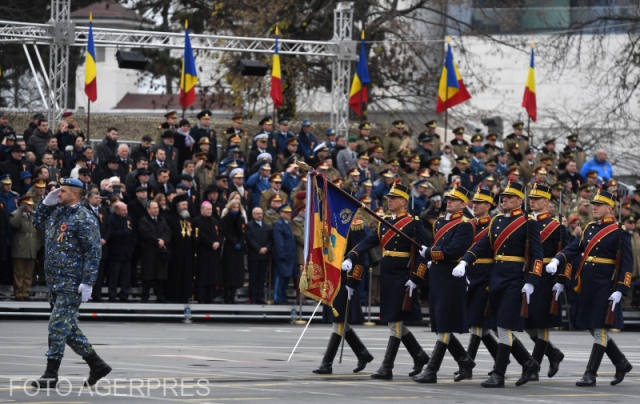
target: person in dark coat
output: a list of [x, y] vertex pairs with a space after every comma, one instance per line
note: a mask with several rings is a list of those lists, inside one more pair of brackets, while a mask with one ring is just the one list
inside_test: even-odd
[[475, 364], [462, 345], [453, 333], [464, 333], [468, 332], [467, 315], [467, 283], [463, 272], [457, 272], [453, 270], [460, 258], [472, 246], [475, 230], [473, 224], [464, 216], [462, 211], [469, 202], [470, 192], [456, 183], [447, 196], [446, 215], [437, 219], [434, 225], [435, 235], [433, 246], [422, 249], [420, 254], [432, 263], [427, 273], [425, 268], [418, 268], [412, 275], [411, 284], [423, 283], [428, 276], [431, 330], [436, 333], [438, 338], [429, 362], [424, 372], [413, 380], [420, 383], [437, 383], [437, 374], [447, 349], [459, 365], [459, 371], [453, 380], [457, 382], [470, 377]]
[[280, 217], [273, 226], [273, 266], [275, 278], [274, 293], [274, 304], [287, 304], [287, 291], [290, 278], [296, 275], [297, 263], [297, 254], [295, 241], [292, 228], [291, 220], [292, 210], [289, 205], [282, 205], [278, 211]]
[[[368, 236], [347, 254], [347, 258], [342, 265], [342, 270], [350, 270], [353, 262], [373, 248], [382, 247], [382, 252], [380, 281], [381, 285], [380, 308], [381, 321], [388, 323], [391, 333], [382, 366], [370, 377], [377, 379], [390, 380], [394, 377], [392, 371], [400, 342], [404, 344], [414, 361], [414, 367], [408, 376], [414, 376], [420, 373], [429, 360], [429, 356], [424, 351], [414, 336], [404, 324], [405, 321], [421, 321], [422, 315], [418, 292], [410, 294], [411, 304], [411, 312], [402, 310], [409, 279], [409, 267], [412, 248], [411, 244], [384, 224], [379, 224], [377, 230]], [[406, 210], [410, 190], [405, 186], [394, 182], [387, 195], [390, 214], [385, 219], [408, 235], [415, 235], [414, 239], [422, 246], [427, 242], [424, 227], [419, 219], [411, 217]], [[416, 252], [415, 270], [426, 270], [426, 260]]]
[[255, 207], [252, 212], [253, 219], [247, 225], [247, 239], [248, 253], [249, 275], [249, 295], [251, 303], [256, 304], [266, 304], [264, 297], [264, 288], [268, 266], [272, 257], [273, 247], [272, 228], [263, 221], [264, 213], [260, 207]]
[[178, 195], [173, 198], [173, 209], [171, 214], [166, 218], [171, 232], [171, 255], [167, 280], [166, 295], [167, 302], [180, 303], [187, 303], [192, 296], [193, 292], [193, 279], [195, 246], [192, 220], [189, 210], [189, 203], [187, 195]]
[[193, 225], [196, 230], [197, 236], [197, 259], [195, 271], [195, 300], [204, 303], [212, 303], [214, 296], [213, 286], [221, 284], [222, 261], [221, 256], [222, 249], [221, 247], [224, 240], [218, 221], [212, 217], [212, 204], [206, 201], [201, 204], [200, 211], [200, 215], [193, 220]]
[[230, 304], [235, 303], [235, 295], [236, 289], [243, 286], [246, 268], [244, 263], [246, 246], [245, 221], [240, 211], [242, 206], [238, 200], [231, 200], [226, 207], [226, 212], [221, 218], [220, 223], [225, 240], [222, 257], [222, 269], [224, 293], [224, 302]]
[[100, 263], [98, 270], [98, 274], [92, 293], [92, 302], [102, 302], [101, 292], [105, 275], [105, 268], [109, 252], [108, 249], [109, 245], [108, 241], [111, 233], [111, 228], [109, 220], [109, 210], [101, 205], [101, 197], [99, 191], [95, 190], [89, 192], [87, 196], [86, 205], [93, 213], [97, 219], [100, 230], [100, 242], [102, 246], [102, 251]]
[[[559, 365], [565, 355], [551, 343], [549, 335], [549, 328], [562, 327], [561, 308], [554, 314], [550, 314], [551, 303], [554, 298], [553, 286], [557, 277], [544, 271], [539, 284], [536, 288], [529, 306], [529, 315], [525, 320], [524, 328], [535, 344], [532, 354], [533, 357], [540, 365], [545, 354], [549, 357], [550, 367], [547, 377], [552, 377], [557, 373]], [[546, 185], [535, 183], [529, 193], [530, 207], [539, 225], [543, 250], [544, 262], [549, 262], [559, 251], [560, 244], [563, 240], [563, 227], [557, 219], [551, 217], [547, 209], [552, 196], [550, 187]], [[532, 380], [540, 379], [538, 375], [534, 375]]]
[[[595, 386], [598, 369], [605, 352], [615, 366], [616, 372], [610, 383], [616, 385], [623, 381], [626, 374], [632, 370], [632, 366], [609, 335], [610, 328], [622, 329], [624, 325], [622, 310], [621, 297], [628, 294], [632, 279], [633, 261], [630, 234], [614, 217], [615, 201], [614, 196], [609, 192], [599, 189], [592, 199], [594, 222], [589, 223], [584, 230], [581, 237], [576, 239], [555, 256], [546, 267], [546, 273], [554, 274], [558, 268], [566, 268], [560, 274], [560, 282], [552, 288], [559, 295], [572, 279], [577, 279], [578, 303], [578, 310], [576, 318], [576, 326], [581, 329], [588, 329], [594, 338], [590, 357], [584, 375], [575, 385], [580, 386]], [[620, 264], [616, 287], [612, 294], [616, 256], [620, 250]], [[580, 265], [570, 267], [566, 264], [582, 255]], [[605, 324], [610, 309], [614, 314], [613, 324]]]
[[109, 239], [109, 302], [116, 302], [117, 288], [120, 284], [120, 302], [127, 302], [130, 291], [130, 262], [132, 258], [137, 239], [135, 227], [132, 219], [127, 213], [127, 206], [122, 202], [117, 202], [114, 206], [114, 212], [109, 216], [109, 220], [112, 230]]
[[[350, 324], [361, 324], [364, 319], [358, 288], [364, 272], [364, 255], [355, 262], [355, 266], [349, 271], [341, 271], [340, 288], [333, 302], [339, 316], [334, 316], [330, 306], [323, 305], [323, 318], [330, 318], [332, 325], [332, 333], [321, 364], [313, 373], [320, 374], [332, 374], [332, 364], [343, 336], [355, 354], [358, 359], [357, 367], [353, 369], [354, 373], [360, 372], [374, 359], [353, 329]], [[350, 250], [366, 237], [365, 226], [363, 221], [359, 219], [358, 213], [356, 213], [349, 230], [346, 249]], [[349, 318], [345, 323], [345, 313], [347, 304], [349, 304]]]
[[159, 205], [157, 201], [152, 200], [147, 202], [146, 207], [147, 214], [139, 220], [138, 228], [139, 230], [139, 240], [142, 275], [142, 303], [148, 303], [151, 288], [153, 285], [157, 303], [165, 303], [165, 284], [168, 277], [168, 264], [171, 253], [169, 249], [171, 238], [171, 231], [168, 224], [164, 218], [159, 215]]

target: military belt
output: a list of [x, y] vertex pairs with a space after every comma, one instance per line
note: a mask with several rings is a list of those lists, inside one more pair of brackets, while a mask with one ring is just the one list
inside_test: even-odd
[[495, 257], [495, 261], [509, 262], [513, 262], [524, 263], [526, 258], [517, 256], [502, 255], [496, 255]]
[[382, 253], [382, 257], [393, 257], [408, 258], [411, 256], [410, 252], [400, 252], [387, 250], [383, 250]]
[[479, 258], [473, 263], [476, 264], [490, 264], [494, 263], [494, 259], [490, 258]]
[[588, 256], [585, 262], [599, 263], [602, 264], [615, 264], [616, 261], [613, 259], [596, 257], [594, 256]]
[[550, 263], [551, 261], [554, 257], [546, 257], [544, 258], [543, 259], [543, 263], [546, 264]]

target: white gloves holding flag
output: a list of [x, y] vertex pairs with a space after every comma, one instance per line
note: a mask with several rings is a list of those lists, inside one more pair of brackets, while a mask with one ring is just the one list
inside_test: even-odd
[[453, 269], [452, 274], [455, 277], [460, 277], [464, 276], [466, 271], [465, 269], [467, 265], [467, 262], [465, 261], [460, 261], [460, 263]]
[[344, 271], [350, 271], [352, 268], [352, 260], [349, 258], [348, 258], [342, 263], [341, 268]]
[[616, 303], [617, 305], [620, 301], [622, 296], [621, 292], [617, 291], [616, 291], [611, 294], [611, 296], [607, 299], [610, 300], [613, 302], [612, 307], [612, 311], [616, 310], [615, 309]]
[[552, 291], [555, 292], [555, 300], [558, 301], [560, 295], [564, 290], [564, 285], [560, 284], [561, 283], [557, 283], [553, 286]]
[[418, 286], [415, 283], [410, 280], [409, 280], [405, 283], [405, 287], [406, 286], [410, 288], [409, 293], [409, 295], [411, 298], [413, 290]]
[[557, 271], [558, 265], [561, 263], [555, 258], [554, 257], [546, 267], [546, 272], [552, 275], [554, 275]]
[[531, 295], [534, 291], [534, 287], [533, 285], [529, 283], [525, 283], [525, 284], [522, 289], [521, 292], [526, 294], [527, 303], [529, 304], [530, 302], [530, 297]]

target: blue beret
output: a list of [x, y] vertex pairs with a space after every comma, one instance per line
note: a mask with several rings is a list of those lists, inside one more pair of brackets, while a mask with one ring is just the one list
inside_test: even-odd
[[60, 180], [60, 185], [63, 186], [67, 186], [83, 188], [83, 183], [79, 180], [75, 178], [67, 177], [69, 178], [64, 178]]

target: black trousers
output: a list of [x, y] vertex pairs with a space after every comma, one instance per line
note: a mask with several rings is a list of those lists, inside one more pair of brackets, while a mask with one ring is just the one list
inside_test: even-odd
[[254, 304], [264, 301], [264, 292], [266, 276], [269, 260], [265, 260], [261, 261], [248, 261], [249, 273], [249, 294], [251, 301]]
[[150, 292], [152, 285], [154, 290], [154, 294], [156, 297], [156, 302], [161, 303], [165, 302], [164, 292], [165, 288], [165, 281], [161, 280], [151, 280], [147, 281], [142, 281], [142, 300], [149, 300]]
[[108, 281], [109, 297], [110, 301], [116, 298], [118, 285], [120, 288], [120, 300], [127, 300], [130, 293], [130, 261], [125, 261], [109, 260], [109, 279]]
[[105, 260], [101, 259], [99, 265], [98, 271], [98, 275], [95, 283], [93, 287], [92, 296], [93, 301], [101, 301], [101, 291], [104, 283], [105, 269]]

